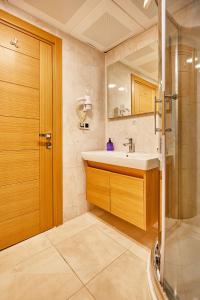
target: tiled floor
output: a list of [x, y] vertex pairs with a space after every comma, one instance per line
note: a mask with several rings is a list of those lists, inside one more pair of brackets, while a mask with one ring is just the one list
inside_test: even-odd
[[[198, 226], [198, 216], [194, 216], [196, 217], [190, 219], [184, 220], [172, 221], [177, 224], [172, 229], [168, 231], [166, 236], [165, 259], [165, 264], [164, 273], [165, 279], [178, 296], [178, 298], [185, 300], [196, 299], [200, 299], [200, 288], [199, 284], [200, 272], [200, 231]], [[167, 220], [167, 224], [172, 222], [171, 220]]]
[[143, 300], [151, 299], [147, 283], [146, 263], [151, 250], [122, 234], [116, 229], [101, 220], [91, 213], [87, 213], [45, 233], [39, 235], [5, 250], [0, 252], [0, 299], [3, 300], [67, 300], [90, 300], [94, 299], [101, 300]]
[[97, 216], [101, 220], [114, 227], [121, 232], [127, 235], [131, 238], [151, 249], [156, 240], [158, 236], [158, 230], [157, 226], [156, 226], [150, 230], [146, 231], [146, 232], [139, 228], [107, 212], [101, 209], [96, 207], [92, 211], [93, 214]]

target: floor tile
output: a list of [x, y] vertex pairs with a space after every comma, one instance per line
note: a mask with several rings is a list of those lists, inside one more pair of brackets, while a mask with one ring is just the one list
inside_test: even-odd
[[29, 300], [42, 300], [46, 299], [51, 300], [65, 300], [81, 288], [82, 284], [74, 273], [53, 247], [51, 247], [33, 256], [29, 259], [15, 266], [11, 272], [0, 276], [0, 290], [1, 300], [22, 300], [20, 299]]
[[49, 241], [44, 235], [45, 234], [41, 234], [36, 236], [4, 250], [0, 252], [0, 273], [4, 273], [8, 271], [14, 266], [19, 263], [41, 251], [51, 246], [50, 242]]
[[138, 257], [146, 262], [147, 262], [151, 252], [150, 253], [150, 249], [136, 242], [133, 242], [130, 248], [129, 249], [130, 253], [131, 252]]
[[134, 254], [147, 262], [148, 258], [150, 254], [150, 249], [141, 244], [127, 236], [121, 233], [116, 229], [113, 227], [109, 226], [106, 224], [102, 222], [100, 222], [95, 226], [100, 230], [101, 230], [110, 237], [123, 246], [128, 249]]
[[200, 299], [200, 286], [199, 282], [200, 274], [200, 262], [198, 259], [195, 264], [192, 264], [188, 266], [183, 268], [182, 272], [183, 282], [184, 288], [180, 289], [179, 288], [178, 295], [182, 292], [183, 293], [185, 289], [185, 294], [187, 295], [186, 299]]
[[55, 245], [76, 234], [86, 228], [98, 222], [97, 218], [89, 213], [85, 213], [87, 214], [82, 215], [71, 220], [58, 227], [54, 228], [48, 233], [47, 234], [48, 239], [50, 240], [53, 245]]
[[131, 247], [133, 243], [133, 240], [132, 240], [124, 235], [125, 234], [121, 234], [118, 230], [113, 228], [114, 227], [109, 226], [102, 222], [98, 222], [100, 223], [95, 226], [100, 230], [104, 232], [104, 233], [127, 249]]
[[141, 260], [130, 252], [128, 251], [117, 259], [109, 266], [102, 272], [96, 276], [93, 280], [89, 282], [87, 286], [92, 295], [98, 300], [150, 300], [151, 298], [148, 288], [146, 270], [146, 264]]
[[126, 249], [117, 243], [99, 230], [93, 225], [85, 230], [82, 231], [61, 243], [56, 246], [58, 250], [63, 256], [83, 282], [86, 283], [99, 272], [125, 251]]
[[101, 213], [99, 213], [99, 210], [96, 214], [96, 210], [91, 210], [91, 214], [95, 215], [99, 220], [112, 227], [117, 231], [142, 244], [151, 249], [156, 239], [157, 239], [158, 233], [156, 229], [152, 228], [152, 230], [146, 231], [146, 232], [138, 227], [131, 224], [109, 213], [104, 211]]
[[[171, 264], [166, 261], [165, 260], [164, 271], [164, 277], [165, 279], [166, 289], [169, 285], [171, 291], [172, 290], [175, 291], [175, 292], [181, 300], [186, 300], [186, 292], [185, 287], [186, 287], [183, 280], [183, 270], [181, 266], [173, 264]], [[189, 298], [187, 299], [191, 299], [193, 298]]]
[[93, 296], [90, 294], [86, 288], [83, 288], [79, 291], [68, 300], [94, 300]]

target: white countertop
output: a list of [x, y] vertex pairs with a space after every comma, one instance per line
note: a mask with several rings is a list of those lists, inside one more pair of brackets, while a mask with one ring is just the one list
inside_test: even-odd
[[148, 170], [153, 169], [160, 166], [159, 155], [160, 154], [151, 154], [135, 152], [131, 153], [114, 151], [90, 151], [86, 152], [82, 152], [81, 154], [83, 159], [86, 160], [102, 163], [121, 166], [126, 167], [143, 170]]

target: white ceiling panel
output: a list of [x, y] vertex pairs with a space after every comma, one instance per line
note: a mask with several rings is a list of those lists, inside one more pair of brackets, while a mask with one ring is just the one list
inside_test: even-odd
[[143, 0], [55, 0], [9, 0], [7, 1], [20, 8], [39, 19], [46, 22], [55, 27], [81, 40], [94, 46], [100, 50], [105, 52], [111, 49], [128, 38], [142, 32], [152, 25], [156, 23], [157, 17], [157, 12], [153, 4], [150, 6], [149, 10], [144, 11], [143, 4]]
[[153, 48], [151, 46], [147, 46], [143, 48], [138, 50], [126, 57], [126, 61], [132, 63], [130, 62], [134, 62], [142, 58], [142, 59], [148, 55], [153, 53], [155, 52]]
[[[93, 45], [97, 48], [102, 51], [107, 51], [111, 49], [131, 36], [135, 35], [143, 31], [143, 28], [139, 25], [122, 10], [111, 0], [102, 0], [90, 13], [87, 18], [83, 19], [74, 29], [71, 33], [78, 38], [89, 43]], [[102, 44], [101, 45], [100, 36], [101, 35], [102, 42], [107, 42], [110, 37], [110, 43]], [[98, 36], [99, 40], [97, 40], [97, 35], [93, 32], [95, 27], [98, 31]], [[103, 40], [103, 35], [106, 37]], [[122, 37], [122, 31], [124, 35]], [[101, 34], [99, 32], [101, 29]], [[103, 25], [100, 27], [99, 25]], [[119, 33], [117, 32], [119, 29]]]
[[77, 0], [73, 1], [69, 0], [61, 0], [57, 1], [53, 0], [24, 0], [24, 2], [30, 5], [39, 10], [44, 12], [49, 16], [64, 24], [66, 24], [71, 18], [80, 8], [86, 1], [87, 0]]
[[140, 68], [149, 73], [154, 73], [155, 71], [155, 69], [157, 69], [158, 60], [154, 59], [156, 60], [153, 60], [139, 66], [139, 68]]
[[120, 61], [134, 70], [139, 74], [137, 75], [142, 75], [151, 80], [158, 81], [158, 42], [156, 41], [142, 48], [135, 51]]
[[91, 40], [95, 41], [95, 43], [101, 44], [106, 49], [110, 47], [110, 45], [115, 44], [115, 42], [121, 40], [126, 36], [132, 33], [131, 29], [130, 29], [125, 26], [115, 18], [109, 14], [105, 13], [82, 34], [87, 37]]

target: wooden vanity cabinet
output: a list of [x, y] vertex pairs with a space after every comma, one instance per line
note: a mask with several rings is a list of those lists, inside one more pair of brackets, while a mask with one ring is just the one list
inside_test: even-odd
[[87, 167], [86, 170], [86, 187], [87, 201], [107, 211], [110, 211], [110, 173], [106, 171], [98, 169]]
[[145, 215], [144, 198], [144, 179], [129, 176], [120, 174], [110, 173], [110, 194], [111, 208], [110, 212], [115, 215], [143, 229], [147, 228], [146, 227]]
[[159, 170], [158, 168], [146, 171], [138, 170], [129, 168], [121, 167], [87, 161], [86, 170], [86, 183], [87, 201], [109, 212], [146, 231], [155, 224], [158, 220], [159, 184]]

